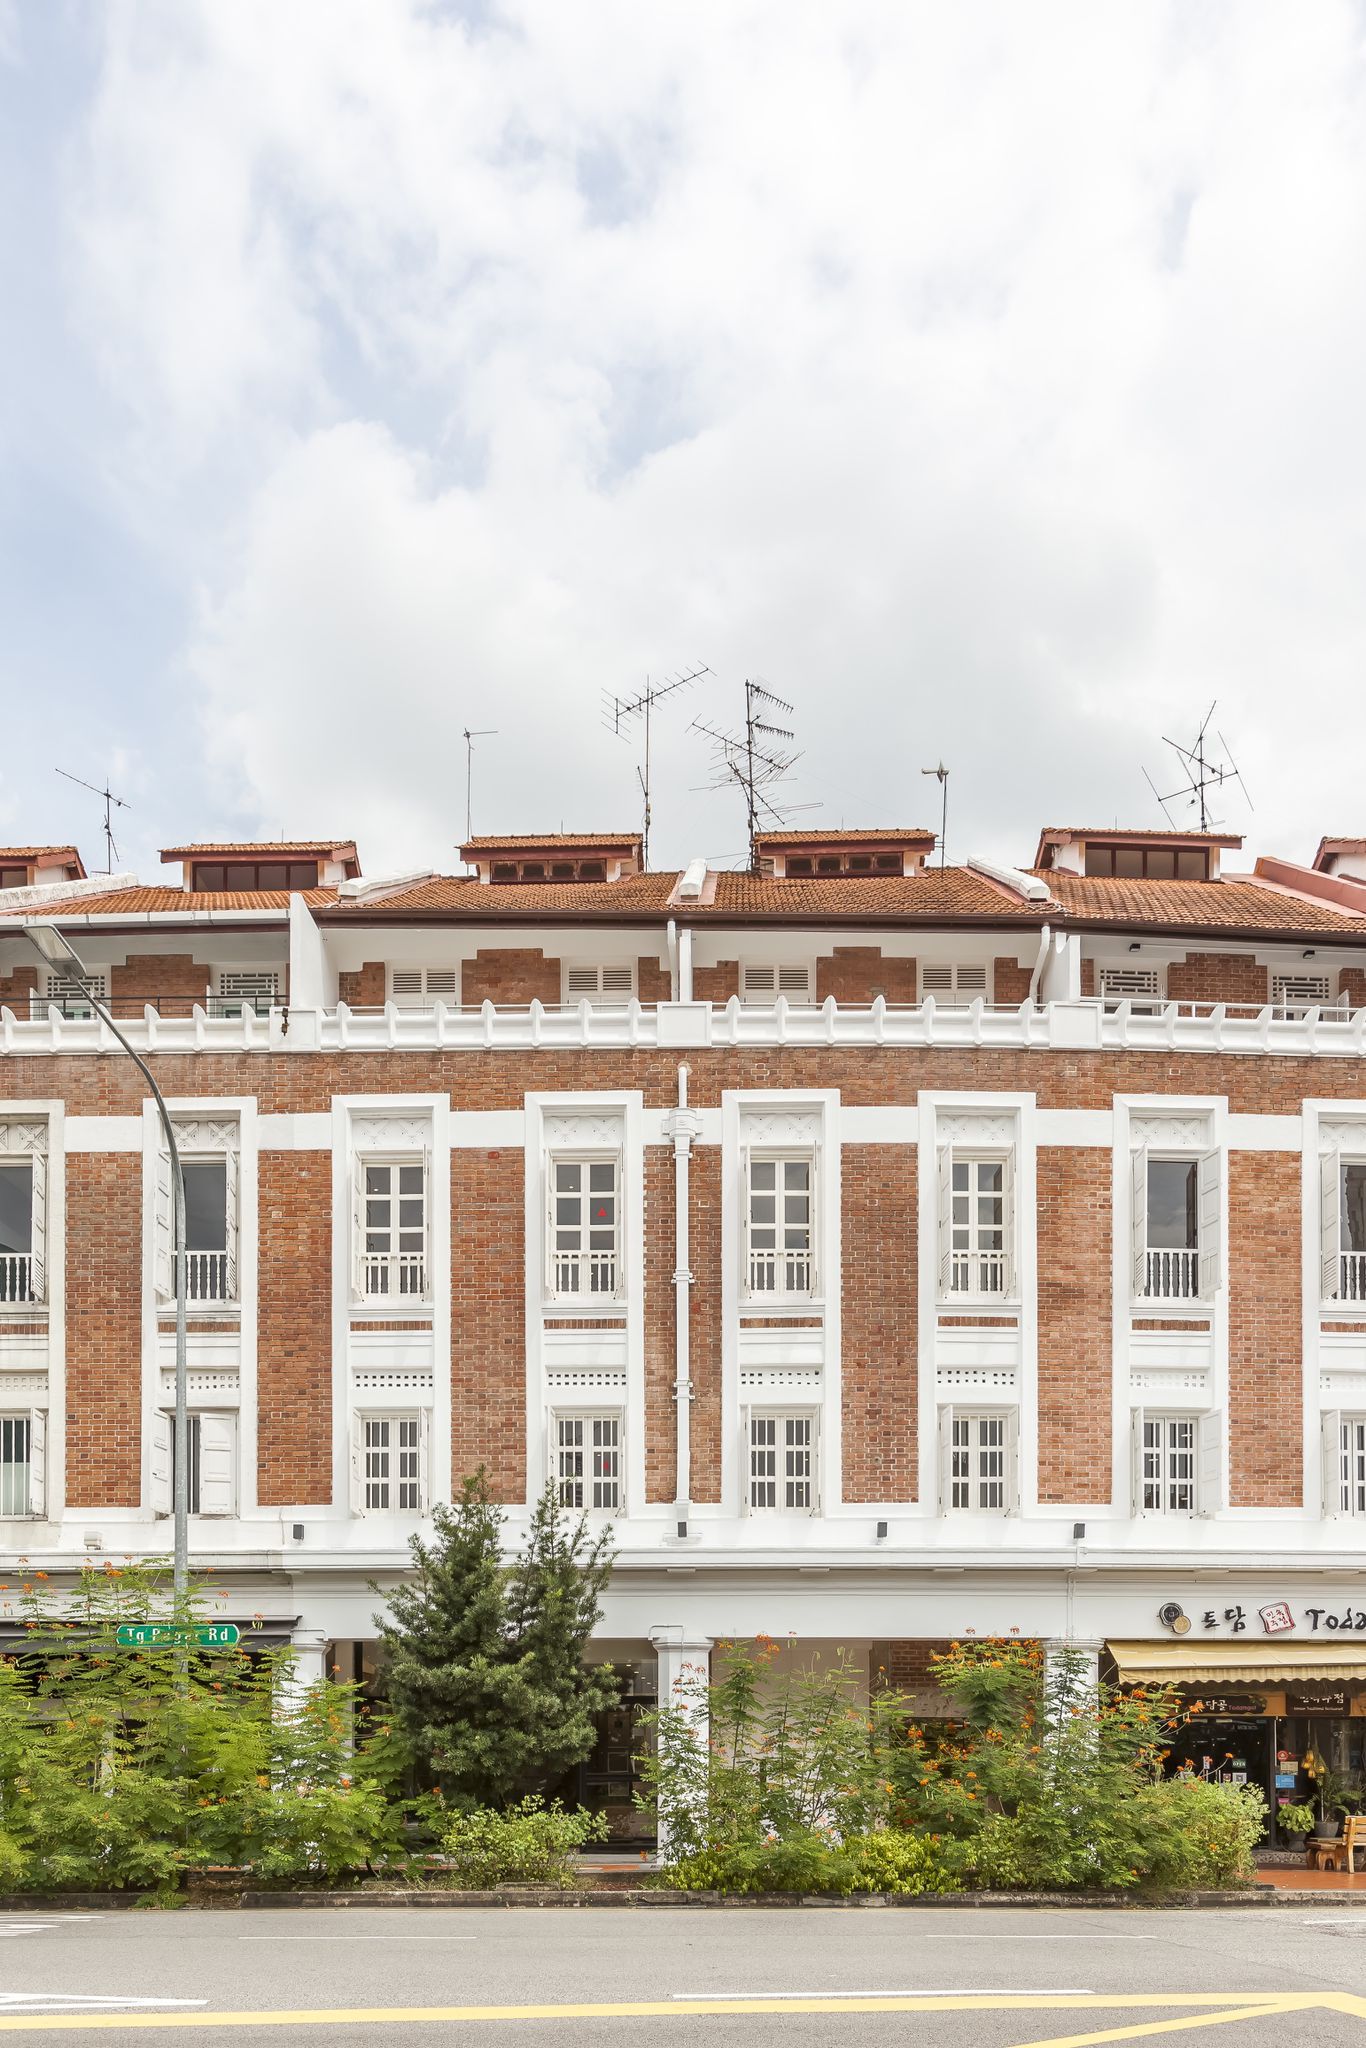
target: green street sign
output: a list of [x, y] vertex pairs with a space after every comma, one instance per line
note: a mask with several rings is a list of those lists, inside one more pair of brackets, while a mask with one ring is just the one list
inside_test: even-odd
[[238, 1644], [240, 1637], [239, 1627], [230, 1621], [184, 1627], [177, 1624], [150, 1623], [122, 1624], [116, 1628], [117, 1646], [131, 1648], [152, 1648], [194, 1646], [202, 1648], [232, 1647]]

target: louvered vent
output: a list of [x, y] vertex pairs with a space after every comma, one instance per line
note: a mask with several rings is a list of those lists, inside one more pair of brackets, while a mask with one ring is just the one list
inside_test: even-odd
[[[88, 1017], [94, 1014], [84, 988], [67, 976], [51, 973], [47, 977], [47, 1002], [59, 1005], [68, 1017]], [[85, 982], [92, 995], [102, 1002], [108, 1002], [106, 974], [99, 972], [85, 976]]]
[[449, 968], [393, 969], [390, 980], [392, 1001], [400, 1008], [432, 1008], [438, 1001], [454, 1005], [458, 998], [458, 969]]
[[1122, 966], [1102, 969], [1100, 975], [1100, 994], [1107, 1003], [1117, 1003], [1125, 1000], [1150, 1006], [1160, 1003], [1162, 994], [1159, 970], [1155, 967]]
[[984, 964], [925, 964], [921, 970], [921, 996], [932, 995], [937, 1000], [969, 1002], [988, 994], [987, 969]]
[[747, 963], [743, 970], [743, 992], [745, 1001], [771, 1002], [780, 994], [790, 1002], [810, 1003], [811, 999], [811, 968], [804, 964], [788, 964], [770, 965]]
[[570, 965], [565, 968], [565, 988], [567, 1001], [576, 1003], [584, 1000], [597, 1005], [627, 1004], [634, 991], [634, 974], [631, 964], [600, 966]]
[[1272, 993], [1273, 1004], [1285, 1007], [1292, 1014], [1302, 1013], [1312, 1007], [1327, 1005], [1330, 1000], [1329, 976], [1308, 974], [1278, 975], [1273, 976]]

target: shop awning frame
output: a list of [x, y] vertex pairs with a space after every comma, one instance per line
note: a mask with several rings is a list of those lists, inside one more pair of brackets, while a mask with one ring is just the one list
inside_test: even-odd
[[1226, 1684], [1232, 1681], [1270, 1687], [1315, 1680], [1357, 1681], [1366, 1684], [1366, 1640], [1362, 1641], [1286, 1643], [1281, 1646], [1218, 1641], [1194, 1644], [1183, 1641], [1111, 1641], [1108, 1646], [1116, 1664], [1121, 1684]]

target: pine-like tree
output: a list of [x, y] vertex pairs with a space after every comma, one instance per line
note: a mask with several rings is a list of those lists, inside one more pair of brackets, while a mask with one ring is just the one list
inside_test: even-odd
[[387, 1655], [386, 1690], [397, 1724], [452, 1804], [498, 1806], [531, 1792], [545, 1792], [572, 1766], [589, 1756], [595, 1740], [594, 1716], [616, 1702], [617, 1686], [611, 1667], [585, 1665], [584, 1652], [611, 1569], [611, 1532], [591, 1539], [582, 1518], [572, 1524], [549, 1487], [533, 1511], [526, 1548], [510, 1562], [502, 1556], [503, 1510], [491, 1497], [483, 1468], [464, 1482], [458, 1501], [434, 1510], [435, 1544], [411, 1539], [414, 1573], [389, 1594], [389, 1616], [375, 1617]]

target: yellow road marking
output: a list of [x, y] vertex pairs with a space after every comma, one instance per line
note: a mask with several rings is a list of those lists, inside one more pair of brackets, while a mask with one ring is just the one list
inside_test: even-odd
[[[30, 2031], [239, 2027], [322, 2026], [632, 2018], [1004, 2010], [1030, 2012], [1053, 2010], [1167, 2010], [1191, 2007], [1193, 2016], [1134, 2025], [1117, 2031], [1073, 2037], [1076, 2041], [1102, 2041], [1324, 2006], [1366, 2015], [1366, 2001], [1335, 1993], [1276, 1994], [1238, 1993], [1097, 1993], [846, 1996], [833, 1995], [806, 1999], [730, 1999], [381, 2008], [167, 2012], [146, 2011], [47, 2015], [10, 2013], [0, 2016], [0, 2031]], [[1058, 2043], [1033, 2043], [1021, 2048], [1062, 2048]], [[1206, 2017], [1198, 2010], [1209, 2006], [1218, 2009]]]
[[1150, 2038], [1157, 2035], [1278, 2015], [1297, 2010], [1307, 2010], [1322, 2006], [1322, 1999], [1296, 1997], [1208, 2014], [1188, 2015], [1161, 2021], [1145, 2021], [1122, 2027], [1017, 2044], [1017, 2048], [1093, 2048], [1095, 2044]]

